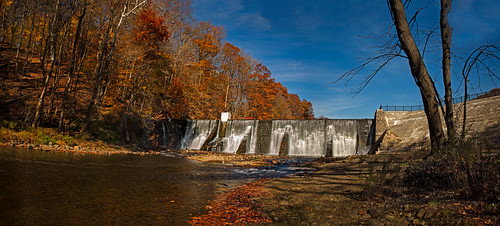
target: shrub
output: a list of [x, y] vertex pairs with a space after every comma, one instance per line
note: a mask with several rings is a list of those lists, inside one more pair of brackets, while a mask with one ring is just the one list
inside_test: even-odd
[[12, 130], [18, 131], [25, 130], [26, 128], [25, 123], [21, 121], [9, 121], [5, 120], [0, 123], [1, 127], [6, 128]]
[[75, 144], [75, 143], [72, 137], [67, 135], [65, 136], [63, 136], [59, 139], [57, 140], [60, 140], [66, 145], [70, 146], [74, 146]]
[[403, 181], [409, 186], [424, 189], [452, 189], [458, 192], [463, 198], [475, 200], [488, 200], [494, 202], [500, 201], [500, 183], [498, 179], [500, 175], [500, 168], [498, 151], [488, 151], [473, 141], [464, 141], [450, 142], [437, 153], [423, 161], [409, 165], [406, 169]]
[[51, 144], [49, 143], [55, 144], [56, 142], [56, 141], [52, 136], [48, 135], [42, 135], [37, 141], [37, 143], [42, 144]]
[[91, 122], [88, 132], [88, 134], [92, 139], [101, 140], [107, 143], [118, 144], [123, 140], [122, 136], [122, 132], [119, 115], [115, 114], [108, 114], [103, 116], [103, 118], [95, 121]]

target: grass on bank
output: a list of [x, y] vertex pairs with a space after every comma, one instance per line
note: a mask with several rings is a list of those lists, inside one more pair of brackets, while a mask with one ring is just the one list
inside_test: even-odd
[[[54, 144], [72, 146], [77, 145], [78, 142], [99, 142], [112, 145], [125, 145], [129, 143], [124, 140], [124, 134], [120, 112], [111, 111], [107, 113], [99, 115], [97, 119], [91, 121], [89, 128], [84, 133], [82, 130], [84, 123], [84, 119], [78, 119], [73, 121], [67, 125], [65, 131], [60, 131], [52, 126], [41, 126], [34, 128], [21, 120], [6, 120], [0, 121], [0, 142], [12, 141], [17, 143], [46, 144]], [[143, 121], [138, 115], [133, 114], [128, 118], [127, 123], [130, 141], [129, 144], [141, 144], [145, 143], [147, 131]]]
[[57, 144], [63, 146], [75, 146], [75, 139], [71, 136], [62, 134], [55, 129], [51, 128], [40, 128], [42, 127], [34, 128], [30, 127], [21, 122], [11, 121], [2, 121], [0, 125], [0, 141], [5, 142], [11, 142], [31, 144]]
[[[107, 154], [137, 154], [141, 155], [150, 154], [157, 154], [160, 152], [149, 149], [147, 146], [141, 146], [141, 144], [126, 144], [121, 140], [122, 136], [116, 136], [116, 139], [105, 139], [113, 136], [98, 137], [103, 134], [117, 134], [121, 132], [119, 126], [112, 126], [111, 122], [93, 122], [91, 127], [90, 132], [74, 132], [70, 134], [61, 132], [56, 129], [40, 127], [34, 128], [22, 122], [5, 120], [0, 122], [0, 144], [7, 145], [45, 150], [54, 150], [84, 153]], [[100, 131], [100, 133], [95, 133], [95, 131]], [[132, 134], [134, 137], [137, 133]]]

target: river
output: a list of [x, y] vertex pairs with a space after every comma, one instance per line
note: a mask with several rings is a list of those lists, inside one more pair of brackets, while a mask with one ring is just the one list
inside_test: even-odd
[[7, 147], [0, 147], [0, 225], [96, 225], [166, 224], [184, 225], [190, 217], [206, 213], [205, 205], [219, 193], [251, 179], [234, 173], [233, 169], [213, 164], [201, 163], [185, 159], [158, 155], [148, 155], [144, 156], [123, 154], [111, 155], [80, 154], [57, 152], [38, 151]]

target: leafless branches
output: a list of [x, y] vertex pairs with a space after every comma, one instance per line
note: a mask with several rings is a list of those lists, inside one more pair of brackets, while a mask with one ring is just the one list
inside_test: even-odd
[[499, 69], [497, 62], [500, 62], [500, 49], [497, 44], [488, 44], [479, 47], [473, 51], [468, 57], [465, 62], [462, 70], [462, 74], [464, 81], [464, 87], [465, 99], [463, 107], [463, 126], [461, 136], [465, 139], [466, 123], [466, 115], [467, 93], [467, 89], [468, 79], [471, 71], [475, 70], [479, 79], [480, 76], [480, 71], [485, 71], [488, 77], [494, 82], [495, 79], [498, 80], [500, 79], [495, 71]]

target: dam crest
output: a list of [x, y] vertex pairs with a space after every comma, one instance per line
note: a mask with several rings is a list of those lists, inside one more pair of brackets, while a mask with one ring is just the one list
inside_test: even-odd
[[237, 154], [255, 154], [317, 157], [326, 156], [341, 157], [353, 155], [362, 155], [368, 153], [373, 142], [375, 132], [374, 128], [373, 119], [330, 119], [322, 120], [230, 120], [224, 123], [218, 120], [184, 120], [176, 122], [176, 126], [171, 122], [162, 122], [161, 145], [176, 149], [203, 150]]

